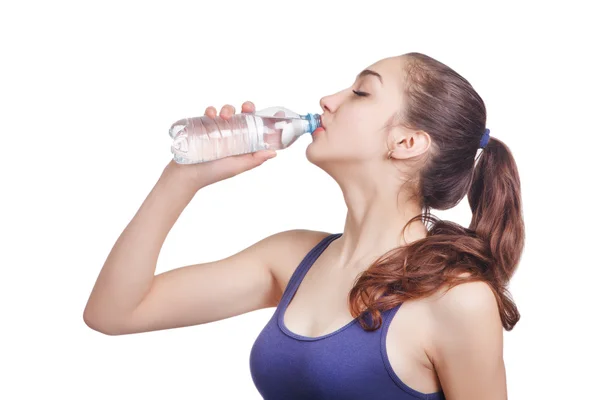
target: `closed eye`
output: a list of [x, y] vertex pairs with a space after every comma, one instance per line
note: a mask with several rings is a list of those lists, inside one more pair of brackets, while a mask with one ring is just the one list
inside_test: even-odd
[[358, 96], [365, 97], [370, 95], [367, 93], [354, 90], [353, 89], [353, 93], [357, 95]]

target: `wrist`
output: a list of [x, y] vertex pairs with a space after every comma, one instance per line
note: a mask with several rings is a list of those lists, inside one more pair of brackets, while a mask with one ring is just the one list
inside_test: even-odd
[[195, 166], [178, 164], [173, 160], [171, 160], [164, 169], [160, 179], [169, 181], [179, 188], [194, 193], [209, 184], [208, 182], [201, 182], [198, 178]]

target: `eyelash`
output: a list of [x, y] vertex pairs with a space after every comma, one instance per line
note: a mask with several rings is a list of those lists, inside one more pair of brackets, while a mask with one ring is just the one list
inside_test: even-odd
[[368, 95], [368, 93], [358, 91], [354, 90], [353, 89], [353, 93], [358, 96], [363, 97], [369, 96]]

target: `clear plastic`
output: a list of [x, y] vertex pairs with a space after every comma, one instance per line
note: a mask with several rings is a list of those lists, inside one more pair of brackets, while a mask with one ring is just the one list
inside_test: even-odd
[[287, 148], [296, 141], [298, 137], [306, 133], [311, 133], [321, 126], [320, 114], [300, 115], [283, 107], [271, 107], [252, 113], [244, 113], [236, 114], [226, 120], [218, 116], [214, 119], [206, 116], [181, 119], [173, 124], [169, 130], [169, 134], [173, 140], [171, 148], [175, 162], [182, 164], [195, 164], [235, 155], [243, 154], [268, 149], [277, 150]]

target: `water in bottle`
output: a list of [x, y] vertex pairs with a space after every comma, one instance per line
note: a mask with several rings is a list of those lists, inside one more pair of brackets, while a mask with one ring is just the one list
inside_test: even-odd
[[173, 124], [169, 130], [169, 134], [173, 140], [171, 148], [175, 162], [182, 164], [196, 164], [229, 156], [254, 152], [269, 149], [277, 150], [286, 148], [296, 141], [302, 134], [314, 132], [321, 124], [320, 114], [312, 114], [300, 115], [283, 107], [270, 107], [253, 113], [244, 113], [236, 114], [226, 120], [218, 116], [214, 119], [207, 116], [181, 119]]

